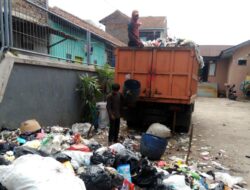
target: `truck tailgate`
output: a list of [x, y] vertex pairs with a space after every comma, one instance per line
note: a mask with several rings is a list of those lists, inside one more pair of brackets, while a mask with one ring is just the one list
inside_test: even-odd
[[195, 50], [192, 48], [117, 48], [116, 53], [115, 80], [117, 82], [122, 86], [125, 80], [129, 78], [137, 80], [141, 83], [140, 101], [147, 101], [171, 103], [176, 103], [189, 104], [193, 102], [197, 92], [198, 71], [199, 65], [195, 55]]

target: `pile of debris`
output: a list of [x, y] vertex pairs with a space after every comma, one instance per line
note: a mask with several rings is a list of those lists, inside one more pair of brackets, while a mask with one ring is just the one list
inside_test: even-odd
[[185, 39], [177, 38], [171, 38], [167, 37], [169, 38], [159, 38], [155, 40], [143, 41], [144, 48], [145, 47], [185, 47], [194, 48], [195, 50], [197, 59], [200, 64], [200, 67], [203, 68], [204, 66], [204, 62], [203, 57], [202, 57], [200, 52], [199, 47], [194, 41]]
[[[57, 189], [96, 190], [100, 189], [105, 190], [117, 189], [128, 190], [138, 189], [159, 190], [189, 190], [193, 189], [206, 190], [243, 189], [244, 182], [241, 177], [232, 177], [228, 173], [208, 171], [203, 173], [196, 165], [186, 165], [184, 160], [173, 156], [171, 161], [161, 160], [151, 161], [146, 157], [141, 155], [139, 146], [142, 138], [138, 135], [124, 134], [121, 142], [109, 146], [105, 146], [93, 139], [87, 140], [86, 137], [91, 124], [74, 124], [71, 129], [60, 127], [49, 127], [42, 129], [37, 121], [32, 120], [23, 123], [17, 131], [1, 130], [0, 135], [0, 190], [23, 189]], [[103, 132], [99, 133], [96, 139], [105, 139], [106, 130], [103, 128]], [[164, 132], [156, 133], [151, 130], [147, 130], [150, 135], [162, 135]], [[168, 130], [165, 136], [168, 135]]]

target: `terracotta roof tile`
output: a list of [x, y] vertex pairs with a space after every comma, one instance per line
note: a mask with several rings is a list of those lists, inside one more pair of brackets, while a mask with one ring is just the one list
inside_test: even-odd
[[130, 21], [130, 17], [129, 17], [120, 11], [118, 10], [115, 11], [109, 15], [99, 21], [101, 23], [105, 25], [110, 22], [113, 23], [117, 21], [117, 20], [122, 21], [128, 23]]
[[49, 10], [57, 15], [61, 16], [62, 17], [76, 25], [84, 29], [84, 30], [88, 30], [93, 34], [99, 37], [108, 41], [116, 46], [126, 46], [126, 44], [125, 44], [111, 35], [100, 29], [94, 26], [82, 19], [57, 7], [53, 7], [52, 9], [50, 6]]
[[161, 16], [157, 17], [153, 16], [155, 17], [150, 16], [148, 17], [140, 17], [139, 20], [142, 24], [140, 27], [140, 29], [150, 29], [154, 28], [161, 29], [166, 29], [167, 27], [167, 21], [166, 17]]

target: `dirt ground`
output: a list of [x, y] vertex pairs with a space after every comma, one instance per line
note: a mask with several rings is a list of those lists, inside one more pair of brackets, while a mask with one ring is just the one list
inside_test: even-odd
[[[250, 158], [245, 157], [250, 155], [250, 101], [232, 101], [227, 99], [211, 98], [197, 98], [195, 105], [195, 110], [193, 115], [194, 133], [193, 137], [194, 139], [192, 149], [192, 153], [191, 155], [195, 160], [205, 160], [201, 158], [200, 151], [200, 147], [210, 147], [208, 151], [210, 156], [214, 158], [217, 157], [219, 162], [224, 166], [230, 168], [229, 172], [233, 175], [242, 176], [248, 184], [248, 188], [250, 185]], [[221, 151], [223, 154], [222, 158], [217, 154]]]

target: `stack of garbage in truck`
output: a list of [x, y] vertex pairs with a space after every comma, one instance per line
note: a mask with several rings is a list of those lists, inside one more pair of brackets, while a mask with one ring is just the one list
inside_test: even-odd
[[[194, 164], [186, 165], [184, 160], [173, 156], [171, 160], [150, 160], [144, 155], [142, 155], [135, 142], [140, 143], [141, 139], [141, 135], [127, 135], [119, 142], [105, 147], [94, 139], [87, 139], [86, 137], [91, 126], [90, 124], [76, 124], [69, 128], [58, 127], [60, 126], [41, 128], [37, 121], [31, 120], [24, 123], [18, 130], [12, 131], [1, 129], [0, 134], [0, 190], [29, 189], [58, 189], [62, 190], [66, 189], [83, 190], [111, 190], [115, 189], [130, 190], [136, 189], [157, 190], [217, 190], [244, 189], [244, 180], [240, 177], [234, 177], [222, 171], [202, 171]], [[151, 128], [145, 133], [156, 136], [161, 136], [164, 134], [169, 137], [169, 131], [159, 133], [155, 133]], [[102, 133], [106, 133], [105, 128]]]
[[155, 40], [143, 41], [144, 47], [179, 47], [190, 47], [195, 49], [197, 59], [200, 64], [200, 67], [203, 68], [204, 66], [204, 62], [203, 58], [200, 53], [199, 47], [194, 41], [185, 39], [177, 38], [172, 38], [166, 37], [168, 38], [159, 38]]

